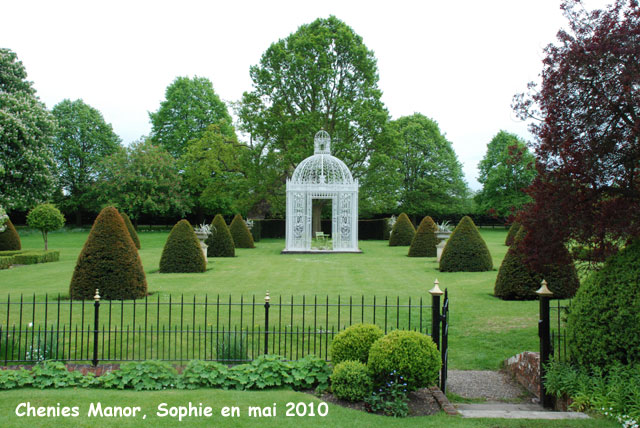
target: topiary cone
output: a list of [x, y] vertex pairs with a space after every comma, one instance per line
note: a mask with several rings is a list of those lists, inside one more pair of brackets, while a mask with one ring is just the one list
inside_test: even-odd
[[141, 247], [140, 241], [138, 236], [132, 223], [129, 217], [126, 213], [122, 212], [120, 213], [124, 221], [126, 227], [137, 249], [140, 249]]
[[188, 221], [183, 219], [174, 225], [168, 237], [162, 252], [159, 268], [161, 273], [181, 273], [206, 272], [206, 261], [199, 241], [192, 226]]
[[205, 242], [208, 246], [207, 253], [208, 257], [235, 257], [235, 247], [233, 239], [225, 221], [221, 214], [217, 214], [211, 224], [211, 235], [207, 238]]
[[230, 232], [232, 236], [235, 248], [255, 248], [253, 237], [248, 227], [240, 214], [237, 214], [233, 219], [229, 227]]
[[437, 257], [437, 250], [436, 246], [438, 242], [435, 233], [437, 227], [431, 216], [425, 216], [422, 220], [412, 241], [411, 244], [408, 255], [410, 257]]
[[516, 222], [513, 222], [508, 231], [508, 233], [505, 240], [505, 245], [510, 246], [512, 245], [517, 234], [521, 227], [520, 223]]
[[490, 271], [493, 267], [493, 262], [488, 248], [471, 218], [465, 215], [461, 220], [452, 233], [443, 249], [440, 261], [440, 271], [447, 272], [455, 272], [460, 271], [469, 272]]
[[7, 219], [6, 224], [5, 222], [6, 228], [3, 232], [0, 232], [0, 251], [14, 251], [21, 250], [21, 241], [19, 235], [16, 230], [10, 219]]
[[392, 229], [389, 240], [389, 246], [410, 246], [416, 232], [416, 231], [413, 225], [408, 217], [405, 213], [401, 213], [397, 219]]
[[104, 299], [134, 299], [144, 297], [147, 293], [147, 284], [144, 271], [136, 248], [127, 230], [122, 217], [114, 207], [106, 207], [100, 213], [95, 221], [85, 244], [78, 258], [71, 282], [69, 291], [71, 299], [93, 299], [97, 288], [101, 295]]

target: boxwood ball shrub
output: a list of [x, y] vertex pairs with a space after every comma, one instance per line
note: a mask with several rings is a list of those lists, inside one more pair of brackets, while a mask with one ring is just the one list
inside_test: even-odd
[[410, 246], [416, 232], [416, 231], [413, 225], [408, 217], [405, 213], [401, 213], [398, 217], [391, 231], [389, 239], [389, 246]]
[[521, 226], [519, 222], [513, 222], [510, 227], [508, 231], [508, 233], [505, 240], [505, 245], [510, 246], [512, 245], [517, 234]]
[[199, 241], [192, 226], [187, 220], [184, 219], [175, 224], [168, 237], [162, 252], [159, 267], [160, 273], [181, 273], [206, 272], [206, 261]]
[[409, 391], [433, 385], [437, 383], [441, 362], [440, 354], [435, 344], [429, 336], [415, 331], [394, 330], [374, 343], [370, 350], [368, 364], [375, 382], [380, 383], [385, 381], [391, 374], [400, 375], [405, 379]]
[[126, 213], [122, 212], [120, 212], [121, 215], [124, 221], [126, 227], [137, 249], [140, 249], [141, 247], [140, 241], [137, 233], [129, 217]]
[[522, 242], [527, 231], [521, 226], [499, 269], [494, 288], [494, 295], [505, 300], [533, 300], [539, 298], [535, 292], [540, 286], [542, 279], [546, 280], [554, 298], [562, 299], [569, 298], [574, 296], [580, 284], [574, 264], [566, 248], [562, 246], [556, 253], [563, 256], [556, 259], [553, 264], [545, 265], [539, 272], [531, 269], [526, 263], [522, 247]]
[[359, 361], [352, 361], [348, 360], [336, 364], [330, 377], [331, 383], [331, 390], [336, 397], [352, 402], [361, 401], [371, 395], [373, 384], [369, 371], [366, 365]]
[[367, 363], [370, 349], [373, 343], [384, 335], [383, 331], [377, 325], [369, 324], [354, 324], [336, 335], [332, 343], [330, 351], [331, 360], [334, 365], [347, 360], [359, 361], [363, 363]]
[[0, 233], [0, 251], [14, 251], [21, 250], [21, 243], [20, 238], [15, 228], [10, 219], [7, 219], [5, 225], [5, 230]]
[[222, 215], [217, 214], [211, 224], [211, 233], [205, 242], [208, 246], [207, 253], [208, 257], [235, 257], [235, 245], [232, 236]]
[[237, 214], [233, 219], [229, 227], [230, 232], [232, 236], [235, 248], [255, 248], [253, 237], [248, 227], [240, 214]]
[[455, 272], [459, 271], [468, 272], [476, 272], [493, 270], [493, 262], [489, 250], [485, 242], [481, 236], [473, 221], [470, 217], [464, 216], [461, 220], [452, 233], [447, 242], [442, 252], [440, 262], [440, 271], [447, 272]]
[[145, 275], [138, 252], [127, 230], [122, 217], [114, 207], [106, 207], [100, 213], [94, 223], [82, 250], [79, 255], [70, 285], [69, 294], [72, 299], [93, 299], [96, 288], [100, 290], [100, 295], [105, 299], [134, 299], [144, 297], [147, 293], [147, 284]]
[[586, 367], [591, 365], [605, 367], [617, 362], [627, 365], [640, 363], [640, 238], [635, 241], [607, 260], [601, 269], [592, 273], [579, 288], [569, 310], [567, 321], [567, 336], [570, 359], [581, 366]]
[[437, 250], [436, 246], [438, 242], [435, 233], [437, 227], [430, 215], [423, 218], [411, 243], [408, 255], [410, 257], [437, 257]]

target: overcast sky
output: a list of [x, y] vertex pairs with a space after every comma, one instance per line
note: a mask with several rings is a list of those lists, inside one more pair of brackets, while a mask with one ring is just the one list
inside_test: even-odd
[[[525, 91], [527, 82], [538, 79], [544, 46], [555, 40], [555, 33], [567, 24], [556, 0], [358, 1], [161, 1], [52, 1], [0, 0], [0, 46], [13, 50], [23, 62], [40, 98], [50, 108], [64, 99], [81, 99], [100, 111], [126, 145], [150, 132], [148, 112], [157, 110], [167, 87], [177, 76], [205, 76], [212, 81], [216, 92], [227, 102], [239, 100], [243, 92], [251, 89], [249, 67], [257, 63], [269, 45], [319, 17], [334, 15], [351, 26], [377, 58], [383, 99], [393, 119], [419, 112], [437, 121], [463, 164], [466, 178], [472, 189], [478, 189], [477, 164], [484, 155], [487, 143], [501, 129], [532, 139], [526, 125], [516, 118], [510, 107], [513, 94]], [[604, 7], [606, 0], [586, 0], [587, 8]]]

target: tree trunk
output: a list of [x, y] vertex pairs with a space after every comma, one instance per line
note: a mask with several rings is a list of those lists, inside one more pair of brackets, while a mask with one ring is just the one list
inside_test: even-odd
[[44, 232], [43, 230], [42, 235], [43, 233], [44, 243], [44, 250], [47, 251], [48, 249], [47, 232]]

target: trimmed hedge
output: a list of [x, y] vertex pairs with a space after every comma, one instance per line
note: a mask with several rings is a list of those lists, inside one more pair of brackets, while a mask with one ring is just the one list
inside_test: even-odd
[[181, 273], [206, 272], [206, 261], [199, 241], [192, 226], [187, 220], [183, 219], [178, 222], [172, 229], [163, 248], [158, 270], [162, 273]]
[[147, 293], [147, 284], [145, 275], [138, 252], [127, 230], [122, 217], [114, 207], [106, 207], [100, 213], [95, 221], [84, 246], [78, 258], [70, 285], [69, 294], [72, 299], [92, 299], [96, 289], [100, 289], [100, 295], [106, 299], [134, 299], [144, 297]]
[[346, 360], [359, 361], [363, 363], [367, 363], [370, 349], [373, 343], [384, 335], [383, 331], [377, 325], [369, 324], [354, 324], [341, 332], [334, 338], [330, 349], [331, 361], [334, 365]]
[[616, 363], [628, 365], [640, 363], [640, 238], [636, 240], [606, 261], [602, 269], [594, 272], [586, 279], [578, 290], [569, 310], [567, 322], [567, 340], [569, 347], [569, 355], [572, 361], [582, 367], [597, 366], [606, 367]]
[[425, 216], [422, 220], [412, 241], [411, 244], [408, 255], [410, 257], [437, 257], [437, 250], [436, 246], [438, 242], [435, 233], [437, 227], [431, 216]]
[[231, 223], [229, 227], [229, 230], [233, 239], [234, 244], [235, 248], [255, 248], [254, 241], [251, 233], [245, 222], [240, 214], [236, 214]]
[[139, 238], [137, 233], [129, 217], [126, 213], [122, 212], [120, 213], [124, 221], [126, 227], [134, 243], [134, 244], [138, 250], [141, 249], [141, 246]]
[[562, 299], [573, 297], [580, 285], [577, 272], [568, 252], [564, 247], [557, 253], [565, 255], [556, 260], [554, 264], [545, 266], [542, 272], [537, 272], [529, 268], [525, 262], [525, 258], [521, 246], [527, 231], [521, 226], [499, 269], [494, 288], [494, 295], [504, 300], [534, 300], [539, 297], [535, 292], [540, 286], [542, 279], [546, 280], [550, 289], [553, 293], [553, 298]]
[[4, 269], [8, 269], [13, 263], [14, 265], [14, 257], [12, 256], [0, 256], [0, 270]]
[[216, 215], [211, 224], [211, 233], [205, 242], [208, 246], [207, 253], [207, 257], [235, 257], [235, 245], [232, 236], [222, 215]]
[[375, 381], [379, 383], [385, 382], [393, 371], [405, 379], [409, 391], [437, 384], [441, 361], [440, 353], [431, 337], [416, 331], [395, 330], [373, 343], [369, 355], [368, 364]]
[[441, 272], [475, 272], [492, 270], [493, 266], [493, 262], [488, 248], [471, 218], [465, 215], [460, 221], [449, 238], [442, 252], [439, 266]]
[[516, 222], [513, 222], [510, 227], [508, 231], [508, 233], [505, 240], [505, 245], [510, 246], [512, 245], [517, 234], [521, 227], [520, 223]]
[[370, 396], [373, 388], [372, 380], [366, 365], [359, 361], [353, 361], [347, 360], [335, 365], [331, 378], [331, 389], [334, 395], [338, 398], [353, 402], [361, 401]]
[[262, 236], [261, 232], [262, 228], [262, 222], [259, 220], [253, 220], [253, 225], [250, 231], [253, 238], [254, 243], [260, 241]]
[[389, 240], [389, 246], [410, 246], [416, 232], [415, 228], [408, 217], [405, 213], [401, 213], [397, 219], [392, 229]]
[[20, 238], [13, 224], [10, 219], [7, 219], [6, 224], [6, 229], [2, 232], [0, 232], [0, 251], [21, 250], [21, 243]]
[[27, 251], [17, 254], [13, 256], [14, 260], [14, 264], [19, 264], [26, 265], [59, 261], [60, 254], [59, 251], [54, 251], [49, 250], [45, 251]]

